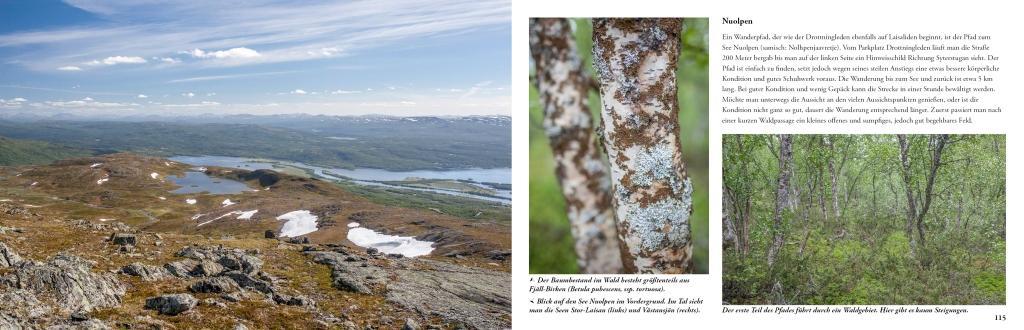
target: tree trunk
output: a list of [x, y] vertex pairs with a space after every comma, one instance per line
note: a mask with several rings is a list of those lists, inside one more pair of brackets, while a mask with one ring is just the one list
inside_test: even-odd
[[731, 217], [733, 207], [729, 201], [727, 189], [723, 184], [722, 195], [722, 217], [723, 225], [722, 223], [723, 231], [723, 251], [728, 248], [731, 247], [738, 252], [739, 248], [739, 244], [736, 232], [736, 227]]
[[687, 175], [681, 152], [676, 68], [679, 54], [682, 23], [680, 19], [594, 19], [593, 50], [594, 64], [599, 76], [604, 132], [604, 146], [611, 164], [613, 198], [626, 271], [645, 273], [688, 273], [692, 271], [692, 246], [689, 219], [692, 212], [692, 184]]
[[551, 18], [531, 19], [531, 52], [536, 69], [536, 82], [544, 112], [544, 125], [554, 156], [557, 177], [565, 200], [579, 268], [582, 273], [601, 274], [620, 273], [623, 268], [611, 202], [610, 179], [595, 140], [592, 125], [592, 120], [588, 104], [589, 79], [583, 71], [568, 19]]
[[792, 168], [792, 164], [791, 160], [792, 156], [792, 135], [779, 135], [780, 142], [779, 151], [779, 174], [777, 187], [772, 229], [773, 237], [767, 253], [768, 264], [769, 268], [773, 266], [780, 251], [784, 243], [783, 222], [783, 213], [785, 205], [788, 203], [788, 193]]
[[922, 245], [925, 243], [925, 236], [924, 219], [931, 205], [934, 182], [940, 166], [942, 165], [941, 158], [944, 149], [949, 137], [948, 135], [932, 135], [929, 139], [930, 153], [931, 151], [930, 167], [925, 189], [923, 196], [923, 205], [916, 219], [916, 224], [920, 241]]
[[910, 142], [905, 135], [897, 135], [898, 142], [900, 151], [901, 171], [905, 188], [908, 207], [907, 210], [907, 216], [905, 230], [909, 244], [911, 255], [915, 252], [916, 240], [913, 234], [914, 228], [914, 222], [917, 215], [916, 205], [911, 178], [912, 174], [911, 169], [911, 162], [909, 154]]

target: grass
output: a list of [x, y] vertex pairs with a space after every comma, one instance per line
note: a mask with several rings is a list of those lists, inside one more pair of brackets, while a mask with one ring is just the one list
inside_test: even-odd
[[[362, 196], [375, 203], [390, 206], [431, 210], [436, 209], [446, 214], [470, 220], [478, 218], [487, 219], [493, 219], [503, 222], [511, 222], [511, 208], [507, 205], [503, 205], [499, 203], [484, 201], [472, 198], [394, 188], [366, 186], [344, 181], [336, 181], [339, 185], [349, 192]], [[477, 217], [478, 212], [483, 213]]]
[[[708, 96], [707, 19], [684, 19], [687, 28], [683, 36], [683, 50], [680, 57], [678, 75], [679, 101], [680, 107], [681, 143], [687, 171], [694, 183], [693, 212], [690, 223], [694, 247], [694, 260], [697, 273], [708, 273], [708, 192], [710, 188], [708, 181]], [[543, 116], [535, 86], [530, 85], [530, 183], [529, 188], [530, 210], [529, 228], [530, 238], [530, 273], [570, 274], [578, 272], [568, 220], [565, 211], [565, 203], [555, 176], [553, 158], [547, 138], [541, 125]], [[590, 58], [591, 39], [591, 28], [589, 19], [576, 19], [576, 38], [581, 57], [587, 70], [593, 75]], [[591, 92], [589, 102], [595, 123], [599, 119], [600, 100], [596, 92]]]

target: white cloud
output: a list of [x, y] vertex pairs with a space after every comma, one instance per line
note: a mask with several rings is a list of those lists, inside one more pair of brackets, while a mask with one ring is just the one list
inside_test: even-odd
[[192, 98], [196, 95], [192, 92], [188, 92], [180, 94], [185, 97]]
[[60, 108], [72, 108], [89, 109], [112, 108], [128, 108], [138, 106], [138, 104], [132, 103], [102, 102], [96, 101], [89, 97], [87, 97], [80, 100], [66, 101], [47, 101], [41, 104], [36, 102], [32, 105]]
[[341, 89], [330, 92], [330, 93], [334, 95], [347, 94], [357, 94], [361, 93], [361, 91], [351, 90], [339, 90]]
[[139, 94], [138, 96], [137, 94], [137, 98], [144, 99], [144, 98], [148, 98], [148, 96], [143, 94]]
[[311, 51], [307, 51], [307, 54], [311, 56], [318, 57], [316, 56], [323, 57], [332, 57], [340, 54], [341, 50], [335, 47], [325, 47], [318, 50]]
[[196, 58], [203, 58], [230, 59], [235, 58], [242, 59], [259, 57], [262, 55], [255, 50], [243, 47], [237, 47], [226, 50], [209, 52], [197, 48], [190, 51], [185, 51], [181, 53], [188, 54]]
[[203, 101], [198, 103], [182, 104], [163, 104], [162, 107], [175, 108], [187, 108], [206, 107], [210, 107], [219, 106], [222, 104], [218, 102], [207, 101]]
[[67, 71], [79, 71], [83, 70], [79, 67], [77, 66], [64, 66], [60, 67], [56, 70]]
[[301, 89], [296, 89], [292, 91], [291, 90], [290, 94], [303, 95], [307, 94], [307, 92]]
[[416, 102], [408, 101], [402, 101], [398, 103], [401, 103], [399, 104], [406, 105], [416, 105]]
[[[395, 44], [416, 45], [429, 43], [429, 38], [478, 31], [507, 29], [511, 18], [511, 0], [363, 1], [308, 2], [300, 5], [277, 1], [257, 1], [241, 6], [229, 1], [136, 1], [67, 0], [68, 4], [96, 15], [102, 23], [87, 24], [0, 34], [0, 47], [20, 47], [27, 50], [0, 56], [0, 60], [11, 60], [36, 70], [52, 70], [71, 59], [84, 62], [109, 56], [111, 51], [150, 57], [162, 57], [182, 50], [200, 49], [204, 56], [250, 56], [256, 51], [239, 45], [259, 46], [258, 61], [217, 61], [210, 63], [182, 63], [206, 66], [301, 61], [361, 53], [366, 50]], [[240, 53], [231, 49], [250, 49]]]
[[27, 99], [19, 97], [17, 97], [9, 100], [0, 99], [0, 109], [9, 109], [20, 108], [23, 103], [27, 102]]
[[104, 65], [131, 64], [138, 64], [147, 63], [147, 60], [141, 57], [135, 56], [112, 56], [106, 58], [102, 60], [94, 60], [86, 63], [86, 64], [95, 66], [98, 65]]
[[152, 57], [153, 60], [160, 61], [167, 64], [176, 64], [181, 63], [181, 60], [175, 58], [167, 57]]
[[214, 92], [209, 92], [211, 93], [206, 93], [207, 98], [208, 97], [215, 96], [218, 94]]

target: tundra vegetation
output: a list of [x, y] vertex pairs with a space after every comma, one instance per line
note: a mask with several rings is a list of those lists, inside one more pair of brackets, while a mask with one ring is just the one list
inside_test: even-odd
[[625, 272], [656, 273], [707, 272], [707, 19], [535, 19], [531, 21], [531, 52], [534, 66], [531, 75], [530, 273], [604, 273]]
[[1005, 304], [1006, 235], [1005, 135], [725, 135], [722, 140], [723, 162], [722, 224], [723, 232], [723, 300], [729, 304]]

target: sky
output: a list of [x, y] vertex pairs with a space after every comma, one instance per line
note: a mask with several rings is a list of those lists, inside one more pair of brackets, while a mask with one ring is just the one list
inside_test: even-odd
[[511, 0], [204, 1], [107, 0], [0, 0], [0, 113], [67, 114], [87, 116], [305, 113], [336, 115], [383, 114], [401, 116], [432, 115], [510, 115]]

